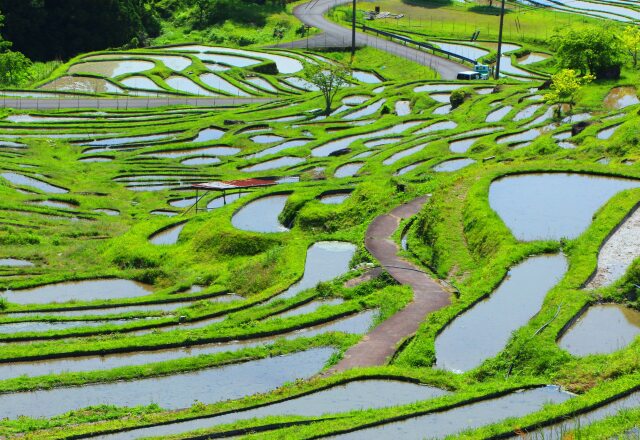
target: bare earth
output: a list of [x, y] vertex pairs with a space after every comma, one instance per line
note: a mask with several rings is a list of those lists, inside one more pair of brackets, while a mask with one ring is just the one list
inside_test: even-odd
[[632, 214], [621, 224], [610, 238], [606, 241], [599, 254], [598, 261], [598, 268], [596, 273], [592, 280], [585, 286], [588, 289], [594, 289], [608, 286], [614, 283], [622, 277], [635, 259], [640, 257], [640, 207], [636, 207]]
[[415, 333], [428, 314], [450, 304], [450, 294], [418, 267], [398, 256], [399, 247], [390, 239], [401, 221], [418, 213], [429, 197], [424, 196], [398, 207], [387, 214], [377, 217], [368, 228], [365, 243], [367, 249], [398, 282], [412, 287], [414, 294], [413, 302], [378, 326], [357, 344], [346, 352], [344, 358], [328, 372], [344, 371], [356, 367], [384, 365], [395, 352], [402, 341]]

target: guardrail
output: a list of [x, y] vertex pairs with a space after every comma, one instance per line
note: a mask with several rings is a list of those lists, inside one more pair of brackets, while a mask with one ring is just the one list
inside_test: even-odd
[[454, 58], [463, 62], [465, 62], [475, 66], [477, 61], [439, 48], [428, 43], [416, 41], [404, 36], [381, 30], [369, 27], [364, 24], [362, 26], [363, 32], [371, 31], [378, 35], [380, 35], [403, 42], [406, 44], [411, 44], [423, 49], [431, 50], [434, 53], [438, 53], [446, 55], [448, 59]]

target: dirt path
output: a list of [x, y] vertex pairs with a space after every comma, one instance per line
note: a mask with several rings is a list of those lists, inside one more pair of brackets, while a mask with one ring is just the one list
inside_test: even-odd
[[[294, 15], [304, 23], [308, 25], [322, 30], [324, 34], [293, 43], [281, 45], [281, 47], [332, 47], [343, 47], [351, 45], [351, 30], [325, 19], [324, 14], [338, 4], [350, 3], [350, 0], [312, 0], [293, 9]], [[373, 47], [429, 67], [439, 73], [442, 79], [455, 79], [458, 72], [469, 69], [463, 65], [429, 53], [367, 34], [356, 32], [356, 44], [360, 46], [364, 45]]]
[[414, 294], [414, 300], [403, 309], [388, 319], [363, 338], [359, 343], [347, 351], [344, 357], [330, 372], [344, 371], [356, 367], [384, 365], [395, 352], [402, 341], [415, 333], [428, 314], [450, 304], [450, 294], [418, 267], [396, 255], [400, 249], [391, 239], [391, 235], [396, 231], [401, 220], [409, 218], [418, 213], [429, 197], [421, 197], [396, 208], [389, 213], [377, 217], [368, 228], [365, 241], [366, 248], [399, 283], [412, 287]]

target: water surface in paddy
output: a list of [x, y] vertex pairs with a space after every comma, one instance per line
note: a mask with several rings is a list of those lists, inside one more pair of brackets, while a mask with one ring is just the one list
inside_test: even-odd
[[[106, 440], [131, 440], [145, 436], [170, 435], [253, 418], [261, 418], [269, 416], [275, 416], [294, 415], [306, 417], [317, 417], [327, 414], [332, 414], [360, 410], [381, 408], [408, 404], [419, 401], [428, 400], [449, 393], [441, 389], [429, 386], [396, 380], [387, 380], [367, 379], [353, 381], [292, 399], [242, 411], [190, 421], [139, 429], [100, 437]], [[372, 395], [382, 395], [385, 399], [371, 399]]]
[[395, 102], [395, 111], [397, 116], [406, 116], [410, 114], [411, 114], [411, 106], [410, 101], [402, 100]]
[[290, 298], [307, 289], [313, 288], [320, 282], [325, 282], [338, 277], [348, 272], [349, 268], [349, 264], [356, 250], [356, 246], [350, 243], [342, 242], [316, 242], [307, 251], [304, 273], [302, 279], [290, 287], [282, 293], [276, 296], [277, 299], [283, 299]]
[[404, 175], [414, 170], [423, 164], [424, 164], [424, 161], [420, 161], [402, 168], [398, 170], [395, 174], [395, 175], [399, 176]]
[[542, 53], [537, 52], [533, 52], [523, 57], [518, 59], [518, 64], [524, 65], [528, 65], [540, 62], [550, 58], [550, 55]]
[[120, 279], [100, 279], [93, 280], [52, 284], [28, 289], [4, 292], [1, 296], [13, 303], [20, 304], [43, 304], [57, 302], [65, 302], [75, 300], [81, 301], [106, 300], [129, 298], [147, 295], [153, 293], [152, 287], [138, 282]]
[[233, 202], [244, 196], [250, 193], [235, 192], [237, 193], [229, 193], [215, 198], [210, 201], [207, 205], [207, 209], [215, 209], [223, 207], [228, 204]]
[[[206, 155], [223, 156], [233, 155], [241, 151], [239, 148], [220, 146], [215, 147], [201, 148], [197, 149], [171, 150], [144, 154], [146, 156], [160, 158], [169, 158], [169, 159], [186, 157], [198, 154], [204, 156]], [[207, 132], [206, 137], [219, 135], [212, 132]], [[205, 137], [204, 133], [202, 137]]]
[[373, 148], [378, 146], [387, 145], [399, 142], [400, 141], [404, 139], [401, 137], [395, 137], [391, 138], [377, 139], [365, 142], [364, 145], [367, 148]]
[[591, 224], [594, 213], [613, 196], [623, 190], [640, 187], [640, 181], [628, 179], [597, 176], [581, 174], [555, 173], [542, 173], [538, 174], [525, 174], [510, 176], [496, 180], [490, 185], [489, 198], [490, 204], [510, 229], [517, 239], [527, 241], [544, 239], [549, 240], [572, 239], [577, 237]]
[[520, 417], [541, 410], [546, 404], [564, 402], [571, 397], [568, 393], [564, 393], [557, 387], [545, 387], [510, 393], [504, 396], [477, 402], [440, 412], [436, 412], [379, 426], [372, 427], [333, 437], [342, 440], [394, 440], [401, 439], [405, 440], [431, 438], [442, 438], [469, 429], [476, 428], [510, 418]]
[[[192, 142], [195, 143], [208, 142], [220, 139], [226, 132], [222, 130], [217, 128], [205, 128], [207, 129], [200, 130], [197, 135]], [[225, 148], [223, 147], [215, 147], [218, 148]]]
[[213, 157], [208, 157], [197, 157], [186, 159], [180, 162], [182, 165], [191, 166], [211, 165], [212, 164], [220, 163], [220, 159]]
[[164, 90], [149, 78], [142, 76], [133, 76], [127, 78], [120, 81], [120, 83], [130, 88], [142, 89], [153, 90]]
[[452, 91], [460, 88], [465, 86], [462, 84], [439, 84], [428, 84], [420, 86], [414, 88], [414, 92], [418, 93], [421, 92], [429, 92], [427, 93], [436, 92], [443, 92]]
[[365, 164], [361, 162], [355, 162], [353, 163], [349, 163], [341, 166], [336, 169], [334, 173], [334, 177], [338, 178], [351, 177], [355, 175]]
[[109, 81], [101, 78], [66, 76], [62, 76], [40, 87], [40, 89], [47, 90], [84, 92], [91, 93], [123, 93], [122, 89]]
[[432, 113], [434, 115], [444, 115], [449, 114], [452, 110], [452, 105], [443, 105], [445, 106], [441, 106], [433, 110]]
[[[609, 403], [575, 417], [547, 427], [532, 431], [528, 431], [528, 438], [538, 438], [542, 439], [553, 438], [557, 438], [559, 433], [564, 433], [579, 426], [584, 429], [593, 423], [615, 415], [626, 409], [632, 410], [637, 409], [640, 405], [640, 391], [636, 391], [626, 396], [616, 399]], [[513, 439], [520, 439], [523, 437], [519, 435]], [[633, 435], [628, 438], [637, 438]]]
[[416, 131], [414, 134], [427, 134], [439, 131], [455, 129], [457, 127], [457, 123], [453, 121], [440, 121], [421, 129]]
[[543, 104], [536, 104], [528, 106], [519, 112], [513, 117], [513, 121], [519, 121], [525, 119], [527, 119], [533, 116], [537, 110], [543, 107]]
[[638, 97], [636, 88], [632, 86], [625, 86], [621, 87], [616, 87], [612, 89], [604, 99], [604, 106], [610, 109], [620, 109], [640, 103], [640, 99]]
[[470, 165], [476, 162], [475, 160], [466, 158], [459, 159], [454, 159], [443, 162], [433, 167], [433, 170], [437, 172], [452, 172], [457, 171]]
[[318, 311], [321, 307], [337, 305], [343, 304], [344, 300], [341, 298], [332, 298], [334, 299], [320, 300], [315, 300], [307, 303], [303, 305], [286, 311], [275, 315], [280, 318], [285, 318], [293, 316], [298, 316], [311, 313]]
[[616, 125], [614, 125], [610, 127], [600, 131], [597, 134], [597, 138], [601, 140], [608, 140], [617, 130], [620, 126], [620, 124]]
[[488, 50], [481, 48], [464, 44], [460, 44], [450, 43], [438, 41], [429, 41], [428, 43], [435, 45], [442, 49], [446, 51], [466, 57], [471, 59], [476, 60], [488, 54], [489, 52]]
[[509, 105], [505, 106], [493, 111], [486, 116], [485, 122], [496, 122], [500, 121], [511, 111], [513, 107]]
[[175, 133], [164, 133], [162, 134], [154, 134], [148, 135], [134, 136], [115, 138], [102, 139], [89, 142], [83, 144], [83, 146], [94, 146], [98, 147], [105, 146], [117, 146], [156, 141], [163, 140], [175, 137]]
[[25, 176], [20, 174], [9, 172], [1, 173], [0, 176], [15, 185], [31, 187], [38, 189], [46, 193], [55, 194], [62, 194], [70, 192], [63, 188], [46, 183], [40, 180]]
[[239, 229], [254, 232], [285, 232], [289, 230], [279, 222], [278, 217], [284, 208], [289, 195], [273, 195], [259, 198], [248, 203], [233, 215], [232, 220], [233, 226]]
[[361, 109], [349, 114], [342, 117], [343, 120], [353, 120], [362, 118], [373, 114], [377, 112], [385, 103], [387, 99], [381, 99]]
[[202, 75], [201, 74], [200, 79], [203, 83], [211, 88], [219, 90], [235, 96], [239, 96], [246, 97], [251, 96], [250, 94], [229, 82], [218, 75], [213, 73], [206, 73]]
[[321, 203], [331, 205], [340, 204], [350, 197], [351, 191], [346, 193], [337, 193], [322, 195], [319, 199]]
[[424, 122], [425, 121], [410, 121], [375, 131], [353, 135], [331, 141], [321, 146], [317, 147], [312, 150], [312, 155], [315, 157], [326, 157], [341, 149], [348, 148], [350, 145], [358, 140], [364, 140], [376, 137], [383, 137], [389, 135], [398, 134]]
[[355, 70], [352, 73], [352, 77], [357, 80], [364, 83], [371, 84], [381, 83], [382, 82], [380, 78], [375, 74], [367, 72]]
[[284, 140], [283, 136], [274, 135], [262, 134], [264, 135], [259, 135], [251, 137], [250, 140], [255, 143], [261, 144], [265, 144], [277, 142]]
[[137, 73], [152, 69], [156, 66], [153, 62], [138, 60], [123, 60], [121, 61], [113, 60], [111, 61], [94, 61], [75, 64], [69, 68], [69, 73], [73, 74], [82, 73], [89, 73], [113, 78], [121, 75]]
[[22, 260], [18, 259], [9, 258], [7, 259], [0, 259], [0, 266], [11, 267], [31, 267], [35, 265], [31, 262], [26, 260]]
[[[376, 312], [372, 310], [368, 310], [322, 324], [310, 326], [299, 330], [291, 331], [268, 337], [260, 337], [238, 341], [204, 344], [185, 347], [139, 351], [103, 355], [97, 354], [46, 360], [8, 363], [0, 364], [0, 379], [8, 379], [23, 376], [39, 376], [69, 372], [103, 371], [122, 367], [142, 365], [217, 353], [237, 351], [242, 349], [261, 346], [274, 343], [281, 338], [288, 340], [304, 337], [313, 337], [323, 333], [336, 332], [342, 332], [350, 334], [365, 334], [371, 326]], [[127, 333], [140, 335], [161, 331], [200, 328], [225, 318], [223, 317], [208, 319], [155, 329], [148, 329]], [[279, 319], [283, 316], [277, 316], [270, 319]], [[232, 300], [235, 295], [228, 295]]]
[[166, 84], [173, 89], [178, 91], [200, 96], [220, 96], [220, 95], [210, 91], [197, 84], [189, 78], [181, 76], [175, 75], [170, 77], [165, 80]]
[[71, 329], [86, 327], [92, 327], [108, 325], [122, 325], [135, 321], [133, 320], [126, 320], [121, 320], [84, 321], [61, 321], [55, 322], [41, 321], [19, 322], [3, 324], [0, 324], [0, 334], [31, 333], [54, 331], [61, 331]]
[[457, 153], [466, 153], [473, 144], [477, 141], [478, 137], [471, 137], [473, 138], [468, 138], [457, 140], [450, 142], [449, 147], [450, 151]]
[[277, 92], [277, 89], [270, 83], [266, 80], [262, 78], [258, 77], [250, 77], [252, 78], [247, 78], [246, 81], [258, 87], [270, 92]]
[[252, 154], [247, 156], [248, 159], [252, 159], [259, 158], [274, 154], [290, 148], [295, 148], [306, 145], [312, 140], [306, 139], [294, 139], [282, 143], [282, 144], [272, 147], [268, 148], [257, 153]]
[[383, 161], [383, 165], [391, 165], [404, 158], [412, 155], [418, 152], [423, 150], [428, 144], [422, 144], [403, 150], [394, 154], [388, 158]]
[[291, 156], [286, 156], [263, 162], [247, 167], [241, 168], [241, 171], [246, 172], [252, 172], [265, 171], [279, 168], [284, 167], [288, 167], [296, 165], [305, 162], [305, 159], [303, 158]]
[[130, 407], [155, 403], [166, 409], [174, 409], [188, 407], [196, 401], [210, 403], [242, 397], [246, 395], [265, 392], [301, 377], [308, 377], [319, 371], [333, 353], [332, 348], [319, 348], [286, 356], [282, 356], [187, 373], [131, 381], [89, 385], [31, 392], [16, 393], [0, 395], [0, 403], [3, 408], [3, 417], [15, 418], [21, 415], [33, 417], [49, 417], [76, 409], [103, 404]]
[[558, 342], [560, 347], [577, 356], [584, 356], [592, 354], [608, 354], [627, 347], [640, 333], [640, 312], [618, 304], [601, 304], [592, 306], [563, 334]]
[[508, 275], [490, 296], [453, 320], [435, 339], [437, 367], [458, 372], [464, 372], [479, 366], [484, 360], [498, 354], [504, 347], [512, 333], [525, 324], [540, 308], [548, 291], [560, 280], [567, 270], [567, 262], [563, 255], [545, 255], [530, 258], [511, 269]]
[[186, 223], [183, 223], [170, 227], [152, 235], [149, 239], [150, 243], [156, 245], [169, 245], [176, 244], [179, 238], [180, 234], [186, 225]]

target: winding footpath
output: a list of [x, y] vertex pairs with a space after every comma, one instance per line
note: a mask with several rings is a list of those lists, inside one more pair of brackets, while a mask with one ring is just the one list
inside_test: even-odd
[[394, 209], [389, 213], [379, 216], [372, 222], [367, 231], [365, 241], [366, 248], [380, 263], [391, 276], [401, 284], [410, 286], [413, 290], [414, 296], [413, 301], [403, 309], [382, 323], [346, 352], [344, 358], [327, 373], [343, 371], [357, 367], [384, 365], [390, 357], [394, 355], [402, 341], [414, 334], [429, 313], [436, 311], [450, 304], [450, 294], [418, 267], [398, 256], [399, 248], [391, 237], [399, 226], [401, 220], [409, 218], [418, 213], [428, 199], [426, 195]]
[[[293, 14], [305, 24], [322, 30], [324, 34], [304, 40], [300, 40], [292, 44], [282, 45], [282, 47], [343, 47], [351, 45], [352, 30], [327, 20], [324, 16], [330, 9], [340, 4], [351, 3], [351, 0], [312, 0], [294, 8]], [[439, 73], [442, 79], [456, 79], [457, 73], [469, 69], [463, 65], [429, 53], [370, 35], [360, 32], [356, 32], [356, 45], [361, 46], [370, 46], [429, 67]], [[406, 78], [408, 80], [421, 78]]]

